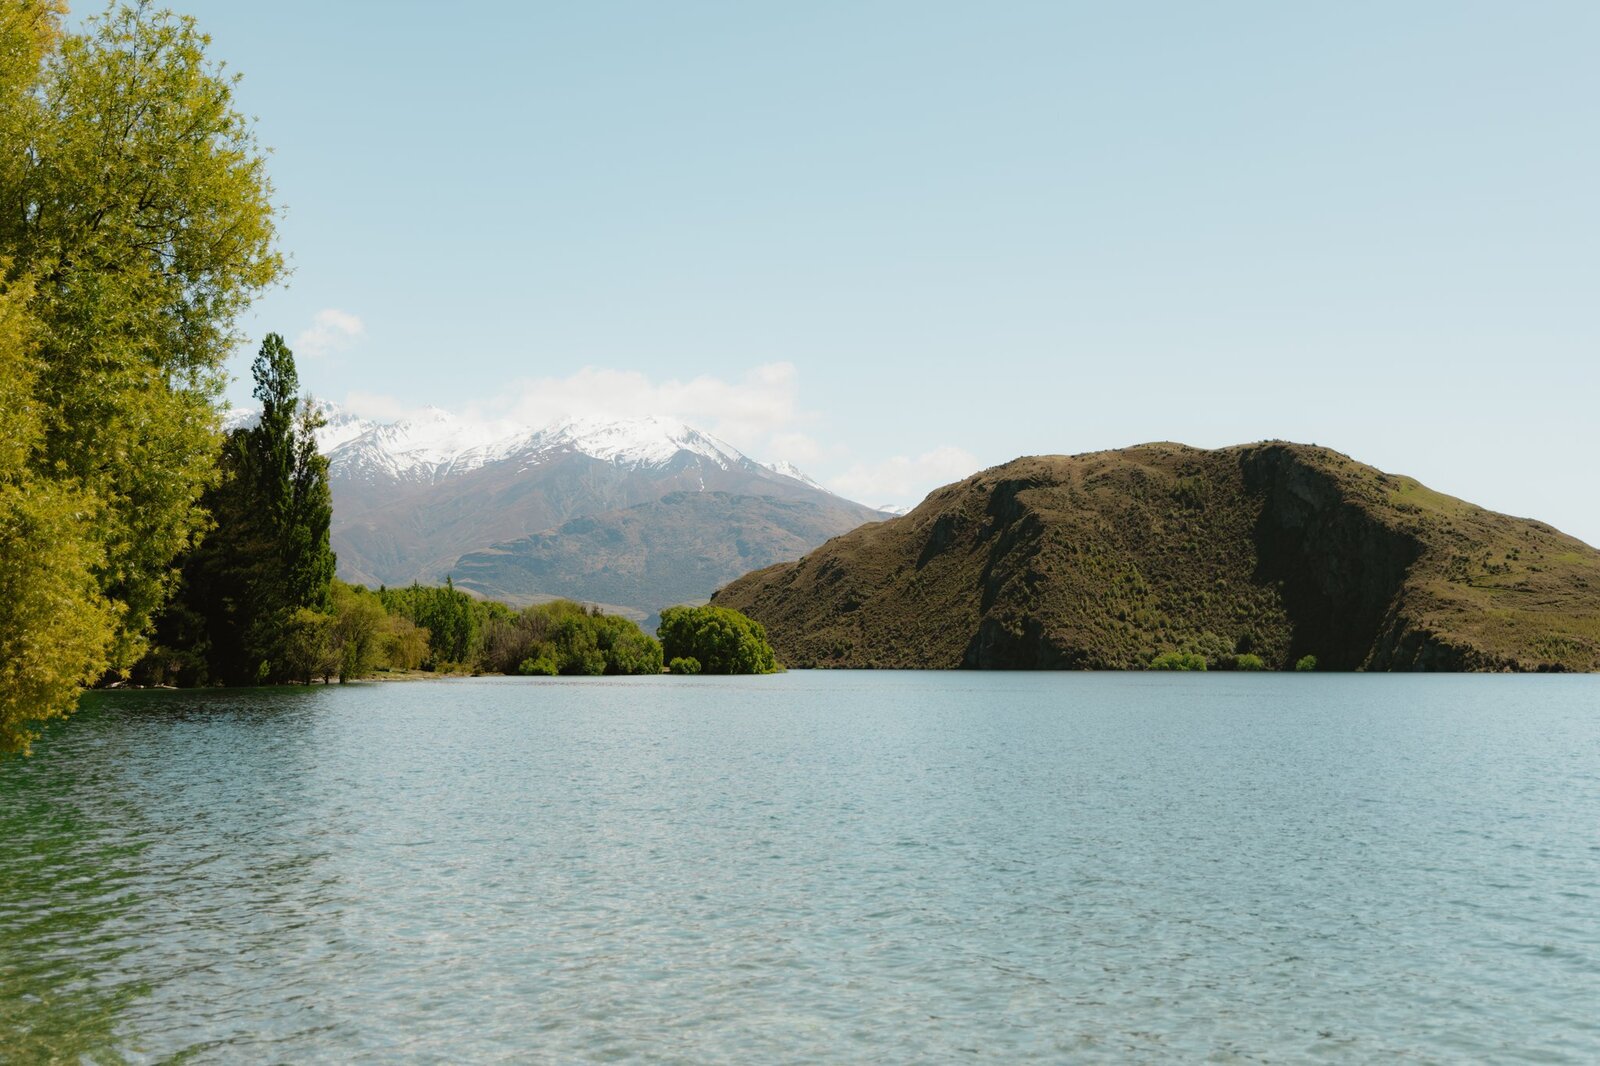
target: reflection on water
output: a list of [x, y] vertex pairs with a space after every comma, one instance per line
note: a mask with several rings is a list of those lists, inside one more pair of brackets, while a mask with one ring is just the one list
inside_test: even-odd
[[500, 679], [303, 689], [97, 695], [75, 720], [53, 727], [30, 761], [0, 764], [0, 1046], [18, 1060], [569, 1060], [641, 1055], [670, 1060], [1138, 1057], [1593, 1060], [1600, 1052], [1600, 687], [1593, 679], [796, 673], [766, 679]]
[[130, 884], [144, 846], [141, 833], [125, 831], [139, 825], [139, 808], [118, 795], [83, 795], [68, 776], [30, 773], [34, 767], [12, 763], [2, 769], [8, 780], [0, 815], [0, 846], [0, 966], [0, 1041], [18, 1061], [111, 1057], [119, 1017], [150, 988], [121, 966], [132, 947], [121, 933], [134, 896]]

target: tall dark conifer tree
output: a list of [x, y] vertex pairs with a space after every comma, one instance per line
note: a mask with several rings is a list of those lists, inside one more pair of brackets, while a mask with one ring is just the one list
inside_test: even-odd
[[301, 608], [328, 611], [335, 560], [330, 547], [331, 500], [327, 460], [317, 450], [314, 431], [324, 423], [310, 402], [299, 397], [299, 382], [292, 352], [275, 332], [266, 336], [252, 368], [256, 384], [253, 395], [262, 405], [261, 421], [247, 432], [246, 447], [257, 499], [272, 523], [281, 566], [280, 604], [291, 611]]
[[220, 482], [204, 497], [215, 526], [185, 561], [179, 597], [162, 615], [155, 655], [168, 679], [184, 683], [246, 684], [290, 679], [286, 638], [301, 610], [327, 613], [336, 560], [329, 544], [331, 505], [327, 460], [316, 450], [315, 431], [322, 423], [309, 400], [302, 399], [292, 353], [277, 333], [267, 335], [252, 367], [261, 416], [256, 426], [231, 432], [222, 453]]

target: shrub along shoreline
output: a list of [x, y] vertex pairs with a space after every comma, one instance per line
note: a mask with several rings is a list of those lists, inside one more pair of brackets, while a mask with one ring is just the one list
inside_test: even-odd
[[[469, 675], [546, 676], [616, 676], [664, 673], [664, 647], [672, 652], [673, 673], [711, 674], [770, 673], [780, 669], [761, 626], [735, 611], [710, 607], [670, 607], [662, 612], [662, 640], [649, 634], [633, 621], [571, 600], [556, 600], [517, 610], [501, 602], [476, 599], [447, 581], [445, 585], [370, 589], [333, 580], [328, 614], [305, 610], [295, 615], [283, 643], [282, 682], [297, 683], [367, 680], [417, 680]], [[228, 683], [226, 678], [207, 672], [203, 649], [156, 646], [135, 671], [134, 684], [146, 687], [201, 687]]]

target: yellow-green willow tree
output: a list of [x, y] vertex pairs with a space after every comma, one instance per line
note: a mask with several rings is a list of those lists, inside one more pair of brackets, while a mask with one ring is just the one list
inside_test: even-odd
[[[26, 750], [29, 722], [69, 711], [79, 685], [106, 669], [125, 670], [141, 653], [152, 614], [164, 603], [174, 578], [174, 558], [205, 529], [200, 495], [215, 475], [224, 359], [238, 342], [235, 321], [256, 294], [279, 278], [284, 265], [274, 246], [272, 190], [248, 120], [233, 107], [233, 78], [204, 56], [208, 40], [192, 21], [138, 3], [111, 9], [79, 34], [63, 34], [59, 0], [0, 0], [0, 249], [8, 317], [0, 345], [7, 381], [0, 408], [8, 465], [0, 467], [7, 497], [37, 511], [31, 533], [0, 536], [0, 659], [7, 663], [0, 700], [0, 749]], [[65, 626], [86, 634], [53, 654], [41, 634]], [[28, 577], [30, 566], [57, 577]]]
[[26, 723], [71, 708], [80, 688], [105, 671], [119, 611], [101, 592], [97, 573], [104, 565], [104, 550], [93, 534], [99, 502], [73, 483], [35, 474], [28, 462], [43, 438], [42, 408], [32, 395], [36, 382], [31, 338], [37, 328], [25, 312], [30, 293], [26, 286], [13, 284], [0, 291], [0, 751], [26, 751], [32, 735]]

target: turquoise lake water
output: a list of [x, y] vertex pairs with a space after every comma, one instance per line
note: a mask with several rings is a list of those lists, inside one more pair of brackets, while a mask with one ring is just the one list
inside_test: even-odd
[[304, 689], [98, 694], [75, 719], [52, 728], [29, 761], [0, 763], [0, 1060], [473, 1062], [546, 1060], [763, 1061], [1595, 1061], [1600, 1058], [1600, 677], [870, 673], [794, 673], [766, 678], [485, 679]]

